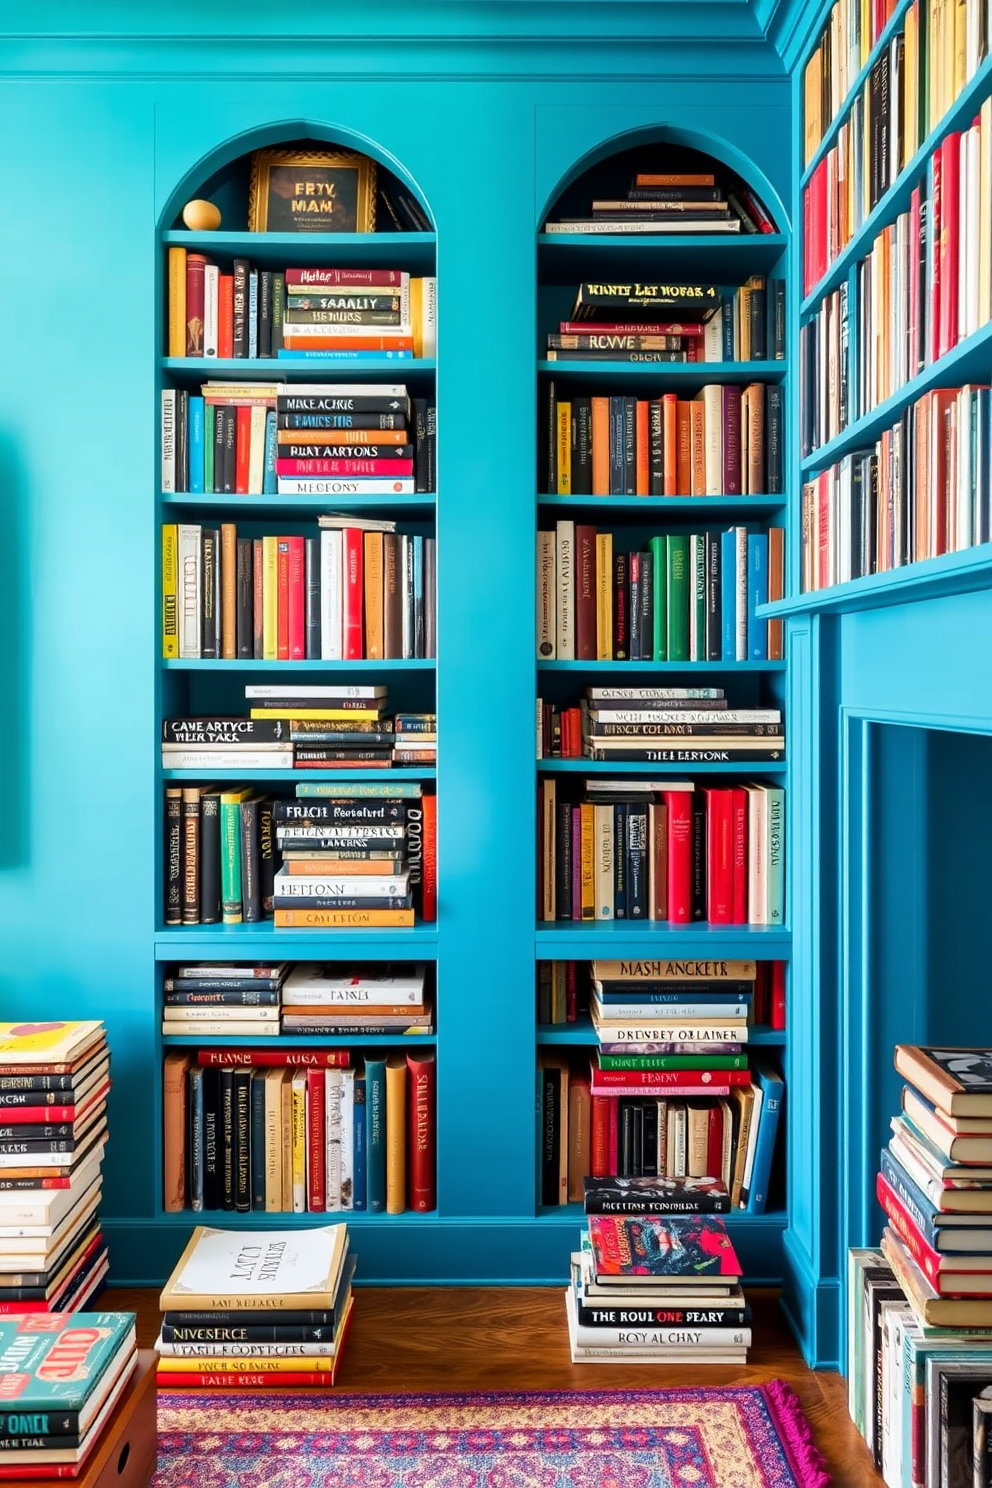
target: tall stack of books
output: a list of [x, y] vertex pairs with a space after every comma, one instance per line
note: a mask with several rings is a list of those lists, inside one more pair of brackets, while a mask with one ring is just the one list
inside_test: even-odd
[[156, 1346], [159, 1352], [158, 1379], [159, 1388], [211, 1387], [232, 1388], [329, 1386], [335, 1384], [353, 1303], [351, 1283], [356, 1261], [348, 1253], [348, 1231], [344, 1223], [295, 1230], [231, 1231], [198, 1226], [160, 1296], [163, 1324]]
[[173, 1035], [273, 1037], [279, 1035], [281, 991], [288, 969], [288, 962], [239, 964], [193, 963], [178, 966], [174, 975], [166, 976], [163, 983], [163, 1035]]
[[785, 758], [782, 710], [731, 707], [722, 688], [586, 687], [585, 697], [577, 706], [569, 707], [538, 699], [538, 758], [611, 758], [611, 751], [639, 752], [645, 760], [658, 748], [677, 752], [678, 763], [710, 762], [711, 755], [725, 763], [762, 760], [774, 761]]
[[987, 1437], [992, 1377], [992, 1048], [898, 1046], [894, 1065], [904, 1079], [900, 1113], [891, 1119], [892, 1136], [882, 1153], [875, 1191], [888, 1222], [879, 1249], [852, 1250], [849, 1255], [848, 1340], [849, 1409], [887, 1483], [968, 1484], [986, 1482], [987, 1455], [980, 1443]]
[[[741, 1268], [723, 1220], [713, 1213], [653, 1213], [644, 1209], [658, 1199], [658, 1193], [640, 1192], [635, 1179], [623, 1196], [621, 1212], [589, 1212], [581, 1250], [571, 1256], [571, 1282], [565, 1293], [572, 1362], [696, 1363], [745, 1364], [751, 1340], [750, 1315], [739, 1281]], [[711, 1197], [718, 1203], [721, 1196], [711, 1189]]]
[[0, 1023], [0, 1313], [74, 1312], [86, 1306], [102, 1289], [108, 1269], [107, 1247], [100, 1228], [101, 1167], [107, 1131], [106, 1106], [109, 1087], [109, 1054], [102, 1022]]
[[137, 1364], [135, 1314], [124, 1312], [76, 1312], [71, 1316], [45, 1311], [0, 1318], [0, 1365], [5, 1411], [0, 1417], [0, 1474], [9, 1479], [75, 1478], [79, 1475], [125, 1390]]
[[753, 192], [738, 183], [729, 186], [717, 185], [715, 173], [703, 171], [672, 172], [636, 171], [625, 196], [620, 199], [593, 199], [587, 217], [563, 217], [545, 223], [545, 233], [558, 235], [579, 234], [587, 235], [626, 233], [666, 234], [671, 233], [773, 233], [775, 228], [766, 210]]
[[388, 688], [384, 685], [334, 683], [314, 686], [267, 684], [247, 685], [245, 691], [252, 720], [272, 728], [287, 729], [296, 768], [390, 768], [395, 737], [393, 721], [388, 712]]
[[274, 806], [275, 832], [284, 863], [275, 875], [273, 904], [276, 927], [324, 928], [354, 923], [379, 926], [413, 926], [414, 918], [411, 870], [408, 858], [407, 801], [400, 797], [369, 800], [364, 798], [279, 801]]
[[426, 968], [424, 964], [354, 963], [328, 965], [309, 962], [295, 966], [287, 978], [283, 991], [282, 1033], [295, 1036], [366, 1034], [394, 1036], [432, 1032], [433, 1010], [425, 994]]

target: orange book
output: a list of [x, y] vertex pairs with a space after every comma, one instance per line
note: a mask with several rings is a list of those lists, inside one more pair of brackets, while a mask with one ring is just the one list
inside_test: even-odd
[[233, 274], [220, 274], [218, 280], [218, 359], [233, 359]]
[[330, 875], [353, 876], [392, 876], [398, 871], [392, 860], [337, 859], [321, 854], [319, 859], [307, 860], [292, 860], [284, 861], [283, 868], [290, 876], [313, 876], [324, 878]]
[[311, 910], [275, 909], [274, 914], [274, 928], [296, 928], [390, 927], [411, 928], [414, 924], [414, 913], [412, 909], [362, 910], [345, 910], [315, 909]]
[[236, 619], [237, 607], [237, 529], [235, 523], [223, 523], [221, 527], [221, 640], [222, 644], [221, 653], [223, 659], [237, 659]]
[[186, 1206], [185, 1190], [186, 1178], [186, 1084], [192, 1056], [188, 1053], [173, 1051], [165, 1055], [163, 1087], [163, 1208], [168, 1212], [182, 1211]]
[[[770, 604], [784, 597], [784, 528], [770, 527], [768, 531], [768, 599]], [[783, 639], [783, 621], [769, 619], [767, 633], [768, 660], [784, 660]]]
[[384, 657], [384, 618], [383, 601], [384, 597], [383, 532], [365, 532], [364, 537], [364, 588], [366, 657], [375, 661]]
[[[277, 434], [277, 443], [289, 445], [305, 443], [313, 445], [344, 446], [406, 445], [410, 439], [410, 433], [404, 429], [377, 430], [373, 429], [305, 429], [280, 429]], [[334, 451], [330, 449], [327, 456], [333, 457]]]
[[584, 1177], [590, 1172], [591, 1152], [591, 1082], [587, 1076], [570, 1076], [568, 1081], [567, 1168], [567, 1200], [573, 1202], [582, 1202], [584, 1197]]
[[610, 439], [609, 398], [593, 396], [591, 400], [592, 490], [593, 496], [608, 496], [610, 492]]
[[711, 187], [715, 185], [715, 177], [713, 173], [647, 173], [639, 172], [636, 176], [635, 184], [637, 188], [669, 187], [676, 186], [707, 186]]
[[692, 451], [691, 402], [680, 399], [677, 402], [677, 446], [676, 495], [681, 496], [688, 496], [692, 494]]
[[637, 496], [646, 496], [650, 494], [649, 450], [650, 444], [649, 421], [649, 401], [639, 399], [636, 404], [636, 426], [635, 445], [636, 479], [635, 492]]
[[690, 473], [690, 495], [706, 495], [705, 449], [705, 412], [703, 402], [699, 399], [694, 399], [689, 403], [690, 417], [691, 470]]
[[332, 336], [323, 334], [304, 336], [294, 335], [284, 331], [283, 344], [287, 350], [403, 350], [413, 351], [413, 336], [388, 336], [378, 335], [356, 336]]
[[678, 442], [677, 435], [677, 398], [675, 394], [665, 394], [662, 399], [663, 429], [663, 472], [664, 496], [674, 496], [678, 495], [677, 476]]

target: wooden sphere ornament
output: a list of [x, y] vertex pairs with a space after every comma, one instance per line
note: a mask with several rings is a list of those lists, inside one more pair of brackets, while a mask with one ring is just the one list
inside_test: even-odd
[[182, 217], [184, 223], [191, 231], [213, 231], [219, 229], [221, 222], [221, 212], [212, 202], [201, 199], [195, 199], [188, 202], [183, 208]]

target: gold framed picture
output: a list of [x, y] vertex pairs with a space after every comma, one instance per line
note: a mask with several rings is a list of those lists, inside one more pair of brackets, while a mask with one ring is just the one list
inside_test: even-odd
[[371, 232], [375, 230], [376, 162], [369, 157], [346, 149], [321, 150], [269, 148], [253, 152], [249, 190], [248, 228], [249, 232], [330, 233]]

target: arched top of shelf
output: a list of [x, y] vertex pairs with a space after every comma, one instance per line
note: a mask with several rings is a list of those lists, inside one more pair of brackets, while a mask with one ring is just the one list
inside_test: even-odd
[[[782, 248], [789, 225], [785, 205], [763, 172], [731, 142], [709, 133], [660, 124], [630, 131], [601, 143], [576, 162], [557, 183], [538, 222], [538, 232], [543, 243], [593, 245], [604, 234], [577, 232], [547, 234], [547, 223], [593, 219], [592, 202], [627, 202], [637, 174], [711, 174], [723, 200], [728, 201], [731, 217], [741, 219], [746, 213], [759, 227], [762, 219], [770, 225], [759, 232], [750, 231], [742, 219], [740, 228], [729, 232], [703, 220], [689, 228], [681, 212], [676, 220], [683, 225], [676, 232], [662, 219], [642, 236], [670, 238], [673, 244], [685, 237], [687, 249], [698, 247], [701, 238], [716, 246], [767, 237], [769, 249]], [[610, 215], [630, 222], [630, 208], [618, 208]], [[642, 237], [641, 232], [624, 233], [624, 240], [635, 243]]]
[[[273, 148], [317, 152], [349, 151], [374, 163], [376, 190], [372, 198], [376, 232], [386, 236], [398, 232], [435, 233], [434, 218], [420, 189], [403, 165], [374, 141], [346, 128], [311, 119], [292, 118], [249, 130], [225, 140], [195, 163], [177, 184], [166, 203], [158, 224], [160, 233], [183, 229], [182, 209], [189, 200], [204, 199], [213, 203], [221, 211], [221, 231], [241, 234], [249, 229], [249, 195], [253, 157], [256, 151]], [[328, 232], [337, 230], [328, 222]]]

